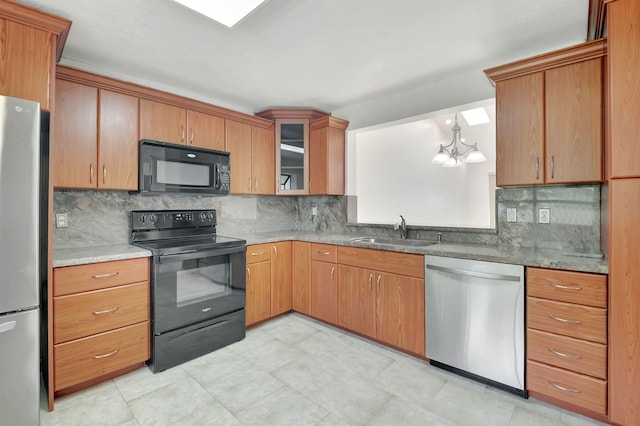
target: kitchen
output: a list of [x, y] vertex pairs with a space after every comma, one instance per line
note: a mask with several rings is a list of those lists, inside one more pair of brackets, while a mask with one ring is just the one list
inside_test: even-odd
[[[338, 249], [336, 268], [340, 279], [341, 265], [357, 267], [359, 265], [345, 263], [346, 254], [340, 255], [340, 247], [356, 246], [351, 241], [352, 236], [395, 236], [391, 226], [348, 226], [351, 213], [350, 196], [344, 197], [344, 184], [341, 192], [334, 192], [329, 181], [324, 187], [315, 185], [307, 189], [307, 193], [314, 194], [314, 187], [318, 195], [288, 197], [256, 195], [264, 193], [275, 194], [276, 188], [263, 186], [264, 179], [256, 180], [262, 172], [258, 167], [266, 157], [256, 150], [263, 144], [254, 143], [255, 149], [250, 149], [242, 158], [254, 156], [254, 164], [249, 164], [249, 187], [245, 178], [233, 179], [239, 172], [231, 161], [231, 193], [244, 195], [234, 195], [204, 200], [194, 197], [175, 197], [167, 195], [148, 197], [132, 195], [125, 191], [108, 190], [112, 176], [125, 177], [125, 184], [118, 183], [123, 190], [125, 185], [137, 185], [137, 163], [123, 165], [123, 170], [135, 170], [135, 174], [111, 173], [111, 169], [95, 168], [91, 173], [95, 190], [90, 191], [73, 189], [87, 186], [69, 185], [58, 179], [74, 179], [78, 176], [65, 176], [59, 171], [73, 171], [75, 166], [66, 164], [56, 172], [56, 161], [52, 162], [53, 187], [62, 188], [53, 191], [51, 199], [53, 204], [50, 212], [53, 224], [53, 213], [68, 213], [59, 220], [68, 221], [68, 227], [55, 228], [51, 230], [52, 245], [58, 254], [62, 250], [77, 250], [71, 257], [91, 258], [92, 254], [88, 247], [111, 245], [123, 245], [127, 247], [126, 251], [133, 250], [129, 244], [130, 234], [121, 230], [130, 230], [131, 220], [129, 213], [134, 210], [184, 210], [186, 205], [190, 209], [215, 209], [218, 215], [218, 232], [222, 235], [235, 236], [247, 239], [250, 247], [257, 243], [271, 245], [276, 242], [293, 240], [293, 246], [299, 248], [291, 250], [294, 257], [304, 252], [296, 242], [334, 246]], [[629, 392], [637, 382], [637, 358], [623, 359], [626, 347], [632, 348], [637, 338], [637, 318], [628, 315], [637, 311], [638, 307], [634, 303], [634, 277], [632, 268], [635, 243], [633, 237], [634, 224], [627, 219], [633, 217], [634, 205], [629, 203], [636, 198], [625, 194], [633, 194], [633, 165], [628, 160], [628, 150], [632, 150], [627, 141], [632, 139], [632, 120], [623, 120], [624, 114], [620, 114], [620, 119], [616, 119], [615, 108], [626, 108], [627, 102], [626, 98], [632, 90], [618, 87], [615, 82], [624, 80], [626, 84], [636, 85], [636, 80], [623, 73], [615, 64], [623, 68], [630, 65], [625, 62], [634, 60], [625, 55], [620, 55], [621, 49], [626, 49], [629, 35], [623, 32], [626, 27], [625, 20], [635, 16], [633, 6], [623, 0], [609, 2], [607, 16], [609, 28], [608, 53], [609, 68], [611, 85], [606, 89], [617, 95], [610, 98], [612, 112], [608, 122], [610, 136], [609, 140], [611, 145], [605, 147], [605, 178], [610, 177], [610, 183], [595, 186], [600, 190], [586, 195], [586, 204], [597, 205], [600, 194], [605, 201], [603, 205], [601, 246], [608, 260], [609, 277], [608, 282], [608, 315], [609, 327], [608, 340], [609, 360], [608, 394], [608, 402], [601, 410], [601, 418], [588, 413], [592, 417], [618, 424], [632, 424], [638, 412], [634, 411], [634, 392]], [[56, 74], [57, 80], [55, 85], [40, 91], [35, 99], [51, 108], [53, 116], [53, 142], [66, 131], [70, 131], [69, 138], [86, 139], [93, 140], [94, 150], [92, 155], [94, 159], [100, 156], [108, 158], [109, 152], [95, 153], [97, 136], [103, 142], [114, 136], [110, 131], [96, 135], [96, 128], [106, 127], [109, 123], [102, 115], [97, 119], [96, 108], [93, 113], [87, 107], [69, 111], [70, 121], [65, 122], [65, 126], [56, 126], [56, 117], [60, 117], [64, 109], [52, 106], [65, 98], [65, 94], [74, 93], [72, 89], [78, 85], [89, 88], [96, 94], [93, 102], [107, 102], [112, 93], [125, 95], [116, 99], [126, 101], [133, 97], [140, 97], [140, 117], [135, 108], [133, 130], [140, 133], [133, 136], [134, 144], [128, 145], [135, 153], [137, 140], [147, 136], [159, 126], [154, 125], [152, 129], [145, 128], [144, 123], [149, 123], [142, 111], [150, 111], [153, 116], [155, 104], [149, 104], [147, 109], [142, 105], [147, 102], [163, 100], [163, 105], [172, 104], [197, 115], [186, 117], [187, 121], [199, 122], [203, 113], [223, 118], [227, 123], [232, 122], [235, 127], [230, 129], [229, 124], [225, 127], [228, 148], [229, 134], [245, 134], [238, 140], [246, 140], [247, 130], [250, 139], [267, 141], [273, 143], [271, 138], [275, 138], [273, 130], [269, 130], [273, 122], [284, 117], [288, 112], [281, 110], [268, 110], [269, 103], [262, 116], [253, 116], [253, 110], [248, 114], [239, 112], [194, 100], [189, 100], [187, 94], [159, 94], [141, 84], [124, 83], [117, 79], [100, 76], [99, 70], [91, 69], [80, 71], [68, 66], [59, 66]], [[510, 228], [499, 228], [498, 233], [480, 233], [478, 243], [490, 246], [482, 249], [489, 252], [485, 256], [510, 262], [545, 268], [562, 269], [562, 263], [535, 263], [525, 259], [527, 250], [509, 247], [496, 253], [490, 251], [499, 238], [503, 238], [506, 234], [501, 230]], [[334, 117], [328, 117], [311, 110], [306, 110], [307, 118], [311, 123], [311, 132], [316, 142], [326, 134], [336, 135], [335, 130], [342, 130], [344, 135], [345, 123]], [[528, 195], [522, 195], [522, 200], [515, 192], [504, 190], [497, 206], [498, 214], [497, 222], [499, 227], [506, 225], [507, 208], [527, 208], [522, 203]], [[336, 117], [348, 118], [350, 122], [349, 128], [363, 128], [376, 122], [375, 112], [365, 116], [358, 116], [362, 112], [343, 110], [344, 114], [335, 113]], [[427, 228], [414, 227], [409, 221], [409, 239], [422, 239], [436, 241], [436, 232]], [[82, 153], [79, 146], [72, 146], [71, 151], [55, 152], [58, 147], [52, 144], [52, 158], [74, 159], [80, 162]], [[93, 133], [81, 134], [70, 130], [68, 123], [80, 124], [93, 118], [94, 122], [88, 128], [94, 128]], [[445, 243], [468, 242], [465, 238], [466, 232], [451, 232], [447, 231], [443, 232]], [[60, 54], [63, 49], [58, 45], [63, 37], [58, 37], [56, 43], [49, 43], [48, 59], [55, 62], [56, 46]], [[151, 135], [150, 139], [169, 141], [173, 138], [181, 139], [181, 131], [176, 134]], [[542, 192], [549, 186], [531, 187], [542, 181], [515, 184], [530, 187], [527, 191]], [[20, 16], [24, 23], [24, 18], [12, 2], [4, 3], [14, 16]], [[324, 232], [326, 239], [308, 239], [304, 234]], [[269, 262], [247, 262], [251, 270], [252, 266], [270, 262], [273, 269], [275, 262], [273, 253]], [[387, 122], [414, 114], [408, 114], [404, 116], [388, 116], [376, 123]], [[384, 273], [394, 272], [392, 267], [379, 264], [378, 269]], [[495, 73], [491, 77], [499, 87], [507, 87], [500, 83], [501, 77]], [[265, 236], [256, 237], [259, 231], [272, 231], [271, 237]], [[592, 262], [587, 259], [564, 263], [582, 264]], [[269, 322], [255, 328], [256, 333], [269, 326]], [[523, 52], [512, 60], [520, 59], [532, 55]], [[393, 114], [403, 114], [402, 109], [389, 108]], [[593, 272], [600, 275], [607, 270], [597, 269], [582, 272]], [[132, 130], [113, 125], [113, 129], [125, 132]], [[430, 254], [430, 249], [419, 250], [413, 253]], [[310, 163], [310, 173], [314, 176], [315, 163]], [[592, 6], [593, 16], [597, 16], [598, 6]], [[412, 250], [400, 249], [399, 253], [411, 254]], [[619, 26], [612, 25], [613, 19], [621, 20]], [[560, 194], [557, 201], [561, 203], [566, 195]], [[76, 24], [81, 28], [80, 22], [71, 25], [71, 35]], [[56, 267], [61, 269], [68, 265], [56, 263]], [[3, 94], [14, 94], [9, 87]], [[215, 121], [209, 128], [219, 129]], [[293, 300], [294, 311], [305, 312], [295, 308], [296, 300]], [[555, 209], [552, 205], [551, 212], [553, 222]], [[272, 308], [268, 313], [263, 312], [268, 318], [273, 312]], [[275, 164], [267, 165], [267, 169], [273, 170]], [[160, 87], [168, 92], [176, 93], [176, 91]], [[332, 140], [325, 139], [325, 143], [336, 143]], [[502, 62], [492, 61], [492, 67]], [[518, 228], [511, 228], [514, 234], [518, 232]], [[318, 143], [310, 143], [311, 150]], [[311, 313], [312, 317], [319, 318], [323, 317]], [[340, 324], [336, 321], [328, 320], [329, 323]], [[484, 93], [475, 99], [485, 98]], [[498, 186], [500, 186], [500, 175], [499, 171], [498, 176]], [[330, 237], [337, 234], [347, 237]], [[401, 344], [391, 344], [395, 347], [402, 347]], [[101, 114], [108, 109], [101, 107]], [[21, 58], [29, 65], [29, 59]], [[371, 248], [371, 244], [359, 246]], [[632, 12], [625, 12], [627, 8], [631, 8]], [[488, 81], [484, 80], [489, 87], [493, 91]], [[275, 97], [270, 102], [278, 102]], [[233, 187], [234, 183], [243, 187]], [[56, 252], [52, 258], [56, 261]], [[614, 76], [621, 76], [618, 81]], [[49, 281], [56, 281], [52, 276]], [[373, 246], [378, 249], [386, 247]], [[247, 332], [250, 337], [252, 329]], [[478, 96], [477, 92], [470, 96]], [[125, 161], [122, 157], [117, 161]], [[610, 211], [607, 204], [611, 203]], [[90, 169], [88, 162], [86, 170]], [[296, 260], [291, 261], [296, 266]], [[627, 155], [619, 156], [623, 152]]]

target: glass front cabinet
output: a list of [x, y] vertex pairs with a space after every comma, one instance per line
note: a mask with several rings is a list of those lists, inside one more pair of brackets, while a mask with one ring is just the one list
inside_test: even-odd
[[281, 110], [268, 110], [256, 114], [257, 116], [275, 121], [275, 169], [276, 195], [344, 195], [345, 153], [345, 132], [348, 122], [334, 117], [330, 114], [314, 110], [283, 109]]

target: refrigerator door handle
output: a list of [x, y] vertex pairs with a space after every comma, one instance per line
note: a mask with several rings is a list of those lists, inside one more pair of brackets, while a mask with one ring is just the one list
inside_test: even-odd
[[0, 325], [0, 333], [1, 333], [13, 330], [15, 328], [16, 322], [17, 321], [12, 321], [1, 324]]

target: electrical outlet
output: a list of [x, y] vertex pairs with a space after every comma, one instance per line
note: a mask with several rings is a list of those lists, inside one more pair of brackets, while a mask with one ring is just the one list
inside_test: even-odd
[[550, 222], [550, 209], [548, 208], [540, 208], [539, 211], [538, 219], [538, 223], [543, 224], [549, 224]]
[[509, 223], [513, 223], [517, 222], [517, 209], [515, 208], [507, 208], [507, 217], [506, 221]]
[[317, 216], [318, 212], [318, 208], [317, 206], [313, 206], [312, 208], [311, 215], [313, 216]]
[[68, 227], [68, 222], [67, 213], [56, 213], [55, 218], [56, 216], [56, 228], [64, 228]]

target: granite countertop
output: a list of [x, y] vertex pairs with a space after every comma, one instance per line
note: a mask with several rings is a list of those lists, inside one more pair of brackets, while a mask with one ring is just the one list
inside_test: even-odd
[[[233, 237], [246, 239], [247, 244], [258, 244], [290, 240], [294, 240], [377, 249], [419, 254], [516, 264], [537, 267], [608, 274], [608, 263], [604, 260], [577, 253], [569, 253], [554, 249], [529, 248], [505, 245], [494, 245], [451, 243], [436, 243], [419, 247], [371, 243], [353, 240], [359, 235], [345, 234], [305, 233], [293, 231], [279, 231], [281, 232], [259, 233], [243, 235], [233, 235]], [[150, 251], [130, 245], [120, 245], [76, 248], [72, 249], [58, 249], [53, 251], [53, 266], [58, 267], [140, 257], [147, 257], [151, 255]]]

